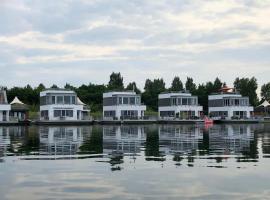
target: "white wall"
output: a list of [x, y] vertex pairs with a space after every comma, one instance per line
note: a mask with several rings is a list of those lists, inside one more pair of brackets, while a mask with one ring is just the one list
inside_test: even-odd
[[247, 113], [247, 118], [250, 118], [250, 112], [253, 112], [254, 110], [255, 109], [251, 106], [229, 106], [225, 107], [209, 107], [209, 114], [210, 112], [227, 111], [228, 113], [228, 119], [229, 119], [233, 116], [233, 112], [236, 111], [246, 111]]
[[[73, 110], [73, 117], [65, 117], [65, 120], [77, 120], [77, 111], [83, 111], [83, 105], [42, 105], [44, 106], [40, 106], [40, 113], [43, 110], [48, 110], [49, 120], [57, 120], [61, 119], [58, 117], [54, 117], [54, 110]], [[82, 116], [80, 114], [79, 119], [80, 120]]]
[[184, 105], [180, 106], [169, 106], [159, 107], [159, 117], [160, 115], [160, 111], [175, 111], [173, 112], [177, 113], [181, 111], [195, 111], [195, 116], [200, 117], [199, 113], [203, 111], [203, 110], [202, 106], [195, 106]]
[[118, 119], [121, 115], [121, 111], [124, 110], [137, 110], [138, 112], [138, 117], [142, 117], [141, 115], [141, 111], [145, 111], [146, 110], [146, 106], [144, 105], [117, 105], [115, 106], [103, 106], [103, 118], [104, 116], [104, 111], [115, 111], [116, 113], [116, 117], [118, 117]]

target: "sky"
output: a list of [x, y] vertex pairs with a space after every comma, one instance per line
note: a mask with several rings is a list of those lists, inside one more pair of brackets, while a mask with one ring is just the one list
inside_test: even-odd
[[68, 83], [77, 86], [91, 82], [97, 84], [108, 84], [109, 76], [112, 72], [119, 72], [123, 75], [125, 84], [135, 81], [142, 90], [146, 79], [163, 78], [168, 88], [173, 78], [178, 75], [184, 83], [187, 77], [192, 77], [197, 84], [213, 80], [217, 77], [231, 86], [236, 77], [257, 77], [259, 86], [270, 81], [270, 0], [127, 0], [63, 0], [59, 1], [51, 0], [0, 0], [0, 84], [8, 87], [29, 85], [36, 86], [40, 83], [44, 83], [48, 87], [55, 84], [61, 87]]

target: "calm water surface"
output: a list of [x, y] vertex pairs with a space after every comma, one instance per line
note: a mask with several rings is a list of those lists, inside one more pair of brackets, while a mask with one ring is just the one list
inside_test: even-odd
[[172, 125], [122, 126], [58, 126], [0, 127], [0, 199], [25, 199], [29, 200], [50, 199], [187, 199], [270, 199], [270, 125], [216, 125], [212, 127], [206, 127], [198, 125]]

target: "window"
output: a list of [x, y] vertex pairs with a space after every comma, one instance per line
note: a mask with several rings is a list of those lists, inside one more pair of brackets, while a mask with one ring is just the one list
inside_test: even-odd
[[130, 97], [130, 104], [133, 105], [135, 104], [135, 97]]
[[188, 102], [187, 98], [182, 98], [182, 105], [187, 105]]
[[66, 116], [71, 117], [73, 117], [73, 110], [66, 110]]
[[71, 96], [64, 96], [64, 103], [67, 104], [71, 104]]
[[104, 117], [115, 117], [115, 111], [104, 111]]
[[121, 104], [122, 104], [122, 97], [119, 97], [118, 99], [118, 103]]
[[63, 104], [63, 96], [57, 96], [57, 104]]
[[123, 104], [128, 104], [128, 97], [123, 97]]
[[140, 103], [140, 97], [136, 97], [136, 104], [139, 105]]
[[52, 104], [55, 104], [55, 96], [52, 96]]
[[177, 105], [177, 99], [176, 98], [172, 98], [171, 101], [171, 105], [174, 105], [172, 106]]
[[61, 110], [54, 110], [54, 117], [60, 117], [61, 113]]
[[75, 101], [75, 96], [72, 96], [72, 104], [77, 104], [75, 103], [76, 99]]

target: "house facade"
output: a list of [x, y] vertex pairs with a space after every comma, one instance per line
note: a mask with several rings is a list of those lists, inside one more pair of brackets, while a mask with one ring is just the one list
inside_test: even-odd
[[162, 118], [170, 118], [189, 119], [198, 118], [200, 117], [203, 110], [203, 107], [198, 104], [198, 97], [196, 96], [192, 96], [190, 93], [186, 92], [167, 92], [169, 93], [165, 93], [159, 94], [158, 99], [158, 105], [159, 117]]
[[46, 90], [41, 92], [40, 95], [40, 119], [43, 120], [88, 120], [89, 118], [90, 109], [78, 98], [76, 93], [74, 91], [62, 89], [48, 89]]
[[141, 104], [141, 95], [139, 95], [132, 91], [126, 91], [124, 92], [108, 92], [103, 94], [103, 118], [108, 119], [139, 119], [143, 117], [146, 109], [146, 106]]
[[0, 122], [3, 121], [9, 121], [9, 117], [11, 108], [11, 106], [12, 105], [8, 104], [7, 97], [5, 89], [1, 87], [0, 90]]
[[251, 105], [250, 107], [249, 99], [248, 97], [244, 97], [240, 94], [235, 91], [231, 92], [230, 93], [227, 89], [225, 90], [221, 89], [221, 93], [217, 94], [213, 94], [208, 96], [208, 100], [209, 116], [214, 119], [243, 119], [250, 118], [254, 110], [254, 109]]

